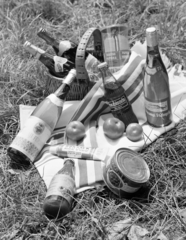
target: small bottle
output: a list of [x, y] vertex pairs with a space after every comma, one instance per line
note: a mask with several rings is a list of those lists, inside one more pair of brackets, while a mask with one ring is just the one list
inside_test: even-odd
[[145, 70], [145, 74], [143, 83], [144, 87], [145, 104], [145, 108], [148, 124], [154, 127], [161, 127], [166, 126], [170, 124], [172, 120], [171, 102], [171, 98], [169, 84], [169, 78], [165, 67], [160, 54], [158, 44], [158, 35], [156, 30], [154, 27], [146, 28], [147, 51], [146, 65]]
[[[78, 45], [75, 43], [68, 40], [59, 41], [51, 36], [50, 35], [45, 29], [41, 28], [38, 32], [37, 34], [38, 36], [46, 41], [46, 43], [52, 46], [55, 52], [58, 56], [61, 56], [67, 58], [67, 59], [75, 64], [76, 54], [77, 49]], [[100, 61], [94, 56], [88, 52], [86, 50], [85, 55], [85, 67], [88, 73], [90, 80], [91, 81], [96, 82], [100, 78], [99, 71], [97, 67], [99, 65]], [[103, 61], [103, 56], [102, 56], [99, 54], [103, 52], [101, 50], [96, 54], [100, 57], [99, 59]]]
[[138, 123], [138, 119], [134, 113], [131, 105], [130, 102], [127, 97], [124, 89], [120, 83], [118, 82], [110, 71], [106, 62], [99, 64], [98, 67], [101, 73], [105, 92], [104, 96], [106, 101], [110, 107], [113, 116], [119, 119], [124, 123], [126, 128], [131, 123]]
[[70, 212], [72, 207], [73, 197], [75, 193], [75, 165], [73, 160], [71, 159], [66, 159], [64, 163], [64, 165], [61, 170], [57, 172], [57, 173], [52, 179], [49, 186], [45, 199], [44, 198], [43, 208], [45, 215], [50, 219], [54, 219], [58, 220], [60, 219]]
[[25, 49], [29, 52], [45, 65], [48, 69], [51, 75], [52, 75], [59, 78], [64, 78], [68, 73], [70, 69], [75, 68], [75, 64], [72, 62], [71, 62], [65, 58], [57, 56], [53, 56], [41, 49], [42, 48], [37, 47], [29, 42], [27, 40], [24, 45]]
[[34, 162], [38, 154], [51, 135], [61, 115], [63, 107], [64, 102], [69, 91], [71, 83], [72, 83], [76, 76], [76, 70], [72, 69], [66, 77], [59, 88], [54, 92], [56, 93], [51, 94], [40, 103], [34, 110], [31, 115], [25, 123], [23, 128], [18, 133], [13, 141], [10, 145], [7, 152], [12, 161], [12, 166], [16, 168], [21, 167], [26, 168], [30, 166], [30, 162]]

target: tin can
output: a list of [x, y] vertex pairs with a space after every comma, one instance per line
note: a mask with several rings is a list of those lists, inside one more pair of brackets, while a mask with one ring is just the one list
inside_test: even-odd
[[105, 183], [110, 190], [115, 194], [121, 198], [129, 198], [133, 196], [144, 184], [148, 182], [150, 175], [150, 171], [148, 166], [144, 159], [138, 155], [135, 151], [125, 148], [121, 148], [116, 151], [114, 155], [108, 159], [104, 167], [103, 168], [103, 178]]

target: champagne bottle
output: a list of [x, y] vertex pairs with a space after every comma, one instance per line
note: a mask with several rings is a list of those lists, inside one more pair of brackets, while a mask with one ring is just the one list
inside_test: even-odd
[[31, 115], [25, 123], [23, 128], [18, 133], [13, 141], [10, 145], [7, 152], [12, 161], [12, 166], [16, 168], [20, 166], [21, 167], [25, 168], [29, 166], [30, 162], [34, 162], [38, 154], [43, 147], [46, 142], [49, 138], [57, 123], [62, 112], [64, 102], [67, 95], [70, 89], [70, 85], [76, 76], [76, 70], [72, 69], [66, 77], [59, 88], [54, 92], [56, 93], [51, 94], [40, 103], [34, 110]]
[[75, 64], [65, 58], [57, 56], [53, 56], [41, 49], [42, 48], [37, 47], [29, 42], [27, 40], [24, 45], [25, 49], [29, 52], [34, 56], [47, 67], [51, 75], [52, 75], [59, 78], [64, 78], [68, 73], [70, 69], [75, 68]]
[[145, 74], [143, 83], [144, 87], [145, 105], [145, 109], [147, 118], [147, 122], [154, 127], [161, 127], [166, 126], [170, 124], [172, 120], [171, 102], [171, 98], [169, 84], [169, 78], [165, 67], [161, 57], [158, 45], [158, 35], [156, 30], [154, 27], [146, 28], [147, 51], [146, 65], [145, 70]]
[[[46, 43], [52, 46], [55, 52], [58, 56], [62, 56], [73, 62], [75, 61], [76, 53], [76, 52], [78, 45], [75, 43], [71, 41], [67, 40], [59, 41], [59, 40], [52, 37], [45, 29], [41, 28], [40, 29], [37, 34], [39, 37], [46, 41]], [[103, 54], [101, 50], [100, 49], [96, 50], [96, 51], [91, 48], [87, 48], [85, 54], [85, 58], [87, 57], [89, 53], [99, 60], [99, 61], [103, 62]]]
[[132, 107], [129, 100], [128, 99], [124, 89], [121, 84], [117, 81], [111, 72], [108, 67], [108, 64], [106, 62], [99, 64], [98, 67], [101, 73], [105, 92], [104, 95], [106, 101], [110, 107], [113, 116], [119, 119], [124, 123], [126, 128], [131, 123], [138, 123], [138, 120], [136, 116], [133, 111]]
[[[59, 41], [51, 36], [50, 35], [45, 29], [41, 28], [38, 32], [38, 36], [45, 40], [47, 44], [51, 45], [58, 56], [61, 56], [67, 58], [67, 59], [75, 64], [76, 53], [77, 49], [77, 44], [67, 40], [61, 41]], [[100, 61], [103, 61], [103, 57], [99, 58], [101, 60], [97, 60], [99, 59], [93, 56], [93, 55], [86, 51], [85, 54], [85, 67], [88, 73], [90, 81], [94, 82], [98, 81], [100, 77], [98, 68], [97, 67], [100, 63]]]
[[65, 216], [65, 215], [71, 211], [71, 209], [73, 198], [75, 191], [75, 170], [74, 161], [71, 159], [66, 159], [63, 166], [52, 179], [49, 186], [45, 199], [44, 198], [43, 208], [45, 215], [50, 219], [54, 219], [58, 220]]

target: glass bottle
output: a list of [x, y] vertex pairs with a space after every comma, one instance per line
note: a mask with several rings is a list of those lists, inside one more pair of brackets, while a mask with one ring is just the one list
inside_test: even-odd
[[52, 75], [59, 78], [64, 78], [68, 73], [70, 69], [75, 68], [75, 64], [65, 58], [57, 56], [53, 56], [41, 49], [42, 48], [37, 47], [29, 42], [27, 40], [24, 45], [25, 49], [29, 52], [34, 56], [47, 67], [51, 75]]
[[156, 30], [154, 27], [146, 28], [147, 51], [146, 65], [145, 70], [145, 74], [143, 83], [144, 87], [145, 105], [145, 109], [147, 118], [147, 122], [154, 127], [161, 127], [166, 126], [170, 124], [172, 120], [171, 102], [171, 98], [169, 84], [169, 79], [167, 71], [163, 62], [159, 51], [158, 42], [158, 35]]
[[[59, 41], [51, 36], [45, 29], [41, 28], [38, 32], [37, 35], [41, 38], [46, 41], [46, 43], [52, 46], [55, 52], [58, 56], [61, 56], [67, 58], [67, 59], [75, 64], [76, 54], [77, 49], [78, 45], [68, 40]], [[103, 52], [101, 51], [98, 52], [96, 56], [98, 56], [98, 58], [89, 53], [87, 50], [85, 53], [85, 67], [88, 73], [90, 80], [91, 81], [95, 82], [99, 80], [100, 77], [98, 68], [97, 67], [100, 63], [100, 61], [101, 59], [103, 62], [103, 56], [102, 56], [99, 54]], [[99, 60], [97, 59], [99, 58], [100, 60]]]
[[76, 76], [76, 70], [72, 69], [66, 77], [59, 88], [54, 92], [56, 93], [51, 94], [40, 103], [34, 110], [29, 118], [28, 118], [23, 127], [16, 136], [13, 141], [10, 145], [7, 152], [11, 160], [12, 166], [16, 168], [23, 167], [29, 167], [30, 162], [34, 162], [38, 154], [51, 135], [61, 115], [63, 107], [64, 102], [69, 91], [71, 83], [72, 83]]
[[73, 160], [71, 159], [66, 159], [63, 166], [52, 179], [49, 186], [45, 199], [44, 198], [43, 209], [45, 214], [49, 219], [53, 219], [58, 220], [60, 219], [70, 212], [72, 207], [73, 197], [75, 193], [75, 165]]
[[105, 91], [104, 96], [106, 101], [110, 107], [113, 116], [119, 119], [124, 123], [126, 128], [131, 123], [138, 123], [138, 120], [136, 116], [133, 111], [132, 107], [129, 100], [128, 99], [124, 89], [120, 83], [118, 82], [110, 71], [106, 62], [99, 64], [98, 67], [101, 73], [103, 82], [104, 90]]

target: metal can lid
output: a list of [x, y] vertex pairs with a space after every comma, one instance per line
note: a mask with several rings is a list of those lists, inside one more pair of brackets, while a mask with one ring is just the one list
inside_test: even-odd
[[150, 171], [148, 166], [144, 159], [138, 155], [135, 151], [125, 148], [121, 148], [117, 150], [115, 154], [115, 160], [118, 167], [121, 172], [129, 179], [134, 182], [139, 183], [144, 183], [148, 181], [150, 176]]

